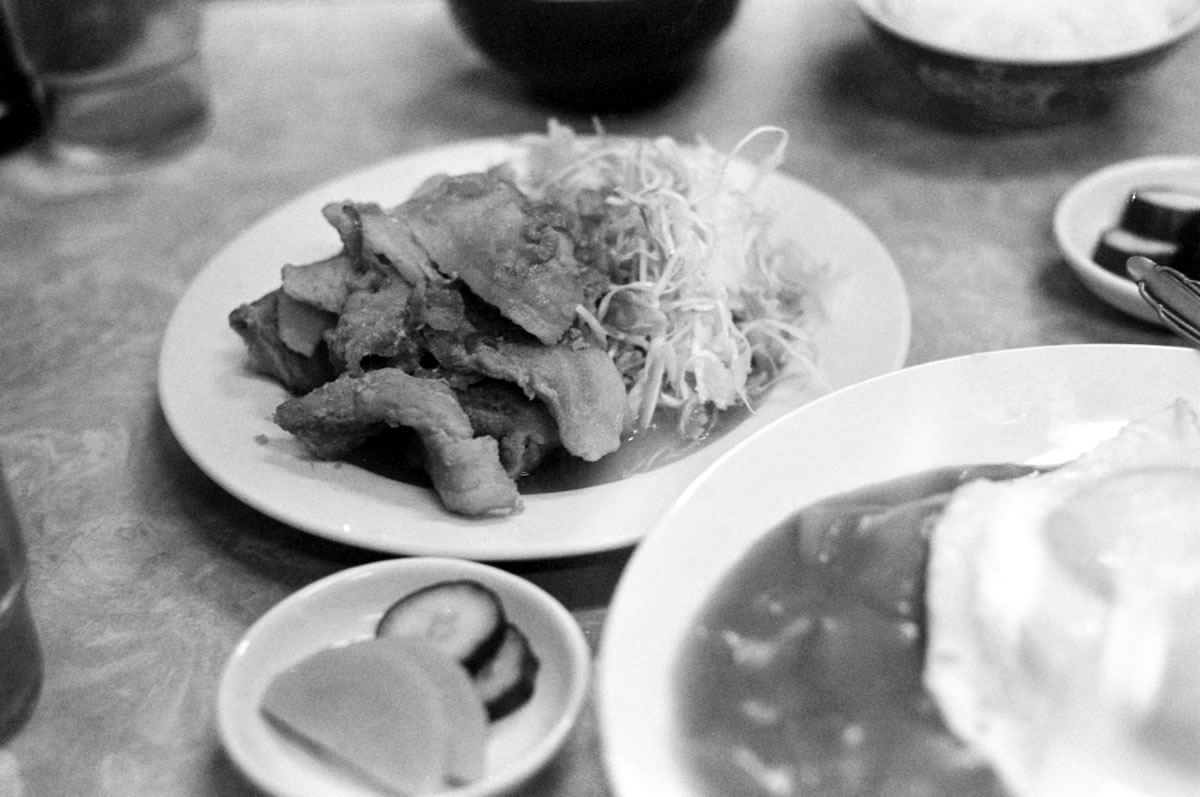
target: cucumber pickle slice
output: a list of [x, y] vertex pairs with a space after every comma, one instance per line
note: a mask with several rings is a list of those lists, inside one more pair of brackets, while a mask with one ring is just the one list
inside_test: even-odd
[[386, 610], [376, 628], [376, 636], [414, 636], [423, 637], [443, 652], [458, 661], [473, 675], [496, 655], [504, 639], [508, 623], [503, 607], [497, 595], [492, 590], [473, 580], [449, 580], [436, 583], [413, 592], [398, 600]]
[[540, 662], [524, 632], [509, 620], [497, 593], [477, 581], [463, 579], [437, 582], [409, 594], [393, 603], [384, 613], [376, 628], [376, 637], [420, 637], [464, 667], [483, 705], [489, 721], [495, 721], [509, 715], [527, 703], [534, 693]]
[[1171, 265], [1179, 249], [1179, 245], [1172, 242], [1143, 237], [1123, 228], [1112, 228], [1103, 232], [1093, 254], [1093, 260], [1105, 269], [1121, 276], [1127, 276], [1126, 265], [1129, 259], [1134, 256], [1146, 257], [1160, 265]]
[[1169, 266], [1195, 278], [1200, 267], [1200, 193], [1170, 185], [1143, 185], [1130, 190], [1115, 226], [1104, 229], [1093, 249], [1092, 260], [1103, 268], [1122, 276], [1127, 276], [1126, 263], [1135, 255], [1146, 257], [1160, 265]]
[[1185, 227], [1200, 218], [1200, 195], [1172, 186], [1150, 185], [1133, 189], [1128, 197], [1118, 226], [1143, 238], [1161, 241], [1177, 241]]
[[518, 627], [509, 623], [502, 644], [493, 659], [474, 676], [475, 686], [483, 700], [490, 721], [501, 719], [522, 706], [531, 698], [540, 664], [525, 635]]

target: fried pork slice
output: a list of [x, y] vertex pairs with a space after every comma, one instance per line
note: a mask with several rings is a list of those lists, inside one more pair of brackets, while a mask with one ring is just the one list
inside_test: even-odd
[[282, 291], [276, 289], [251, 303], [241, 305], [233, 310], [228, 317], [229, 325], [243, 340], [248, 348], [250, 365], [253, 370], [275, 378], [292, 394], [303, 394], [333, 378], [334, 370], [328, 359], [326, 346], [317, 346], [310, 355], [303, 354], [288, 346], [280, 336], [279, 325], [279, 303]]
[[553, 206], [534, 204], [512, 184], [490, 174], [467, 174], [438, 180], [392, 211], [393, 218], [406, 220], [414, 238], [445, 277], [460, 279], [477, 295], [548, 346], [558, 342], [575, 321], [577, 306], [589, 306], [596, 275], [576, 262], [565, 216]]
[[342, 312], [345, 303], [350, 294], [356, 291], [378, 288], [384, 278], [379, 274], [359, 269], [344, 250], [328, 258], [303, 265], [287, 264], [282, 267], [282, 288], [285, 293], [298, 301], [306, 303], [327, 312], [337, 314]]
[[360, 290], [349, 294], [336, 325], [326, 336], [331, 356], [350, 374], [360, 374], [372, 367], [396, 365], [412, 371], [420, 355], [417, 345], [408, 334], [409, 317], [409, 300], [413, 289], [401, 282], [395, 281], [378, 290]]
[[585, 460], [594, 461], [618, 448], [627, 425], [627, 408], [625, 388], [619, 372], [607, 353], [595, 347], [563, 344], [550, 347], [534, 343], [515, 342], [498, 339], [466, 342], [463, 336], [430, 331], [425, 337], [427, 345], [443, 366], [456, 370], [467, 371], [514, 383], [528, 396], [540, 399], [554, 418], [563, 447], [569, 452]]
[[410, 219], [404, 215], [384, 211], [378, 204], [347, 202], [327, 204], [323, 210], [324, 217], [339, 233], [347, 256], [357, 267], [388, 279], [397, 278], [413, 287], [419, 287], [428, 282], [443, 282], [447, 281], [435, 269], [428, 254], [414, 238]]
[[382, 368], [357, 376], [346, 374], [302, 397], [293, 398], [276, 408], [275, 422], [294, 435], [318, 457], [338, 458], [385, 426], [411, 428], [422, 442], [424, 464], [446, 509], [464, 515], [507, 514], [521, 507], [516, 484], [501, 465], [498, 442], [492, 437], [475, 437], [470, 420], [450, 388], [441, 381], [414, 377], [397, 368]]
[[366, 440], [381, 432], [387, 425], [382, 418], [374, 417], [363, 411], [358, 402], [359, 381], [354, 377], [343, 375], [303, 395], [291, 398], [278, 406], [274, 414], [275, 423], [294, 436], [316, 457], [332, 460], [343, 457]]
[[487, 435], [499, 440], [501, 462], [509, 474], [516, 480], [534, 471], [548, 455], [562, 447], [555, 422], [544, 403], [528, 397], [514, 384], [496, 380], [486, 379], [456, 391], [460, 403], [466, 412], [477, 435]]

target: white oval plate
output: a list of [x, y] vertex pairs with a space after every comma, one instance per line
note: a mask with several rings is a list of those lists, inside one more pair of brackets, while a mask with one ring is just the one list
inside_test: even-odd
[[816, 500], [862, 486], [935, 467], [972, 463], [1055, 463], [1082, 454], [1130, 420], [1149, 414], [1181, 396], [1200, 402], [1200, 352], [1185, 348], [1124, 345], [1079, 345], [1007, 350], [938, 361], [881, 376], [814, 401], [757, 434], [718, 461], [691, 485], [636, 549], [620, 581], [605, 624], [598, 670], [598, 709], [606, 766], [619, 797], [687, 795], [694, 791], [677, 741], [683, 738], [674, 706], [677, 655], [698, 613], [721, 579], [760, 537], [796, 511]]
[[[466, 519], [445, 512], [433, 491], [396, 482], [346, 463], [315, 461], [295, 440], [272, 422], [272, 412], [288, 396], [275, 381], [248, 372], [244, 344], [226, 323], [230, 310], [279, 286], [284, 262], [307, 263], [337, 251], [341, 242], [319, 213], [324, 203], [349, 199], [395, 204], [408, 197], [424, 178], [440, 172], [460, 173], [485, 168], [512, 157], [517, 151], [499, 138], [465, 142], [393, 159], [319, 187], [268, 215], [216, 255], [189, 287], [168, 323], [159, 359], [159, 398], [169, 426], [186, 452], [209, 477], [243, 502], [291, 526], [341, 542], [389, 553], [454, 556], [482, 560], [532, 559], [609, 550], [636, 542], [684, 487], [722, 452], [766, 423], [812, 397], [794, 389], [777, 390], [753, 418], [699, 452], [653, 472], [598, 487], [526, 496], [524, 512], [502, 519]], [[907, 354], [911, 325], [908, 295], [893, 260], [872, 232], [838, 203], [800, 182], [779, 175], [762, 186], [764, 202], [777, 211], [780, 230], [796, 230], [797, 239], [814, 255], [828, 260], [842, 276], [830, 306], [830, 320], [815, 332], [825, 378], [836, 388], [901, 367]]]
[[259, 706], [271, 679], [307, 656], [341, 643], [370, 638], [385, 609], [402, 596], [427, 585], [447, 579], [472, 578], [496, 591], [511, 620], [525, 632], [541, 664], [532, 700], [515, 713], [493, 724], [487, 751], [485, 778], [468, 786], [442, 793], [456, 797], [479, 797], [508, 790], [535, 774], [562, 746], [577, 721], [588, 692], [591, 655], [582, 631], [565, 607], [531, 582], [484, 564], [455, 559], [419, 558], [386, 560], [348, 569], [313, 583], [280, 602], [251, 626], [226, 663], [217, 692], [217, 721], [219, 734], [233, 761], [260, 787], [275, 795], [337, 795], [341, 797], [365, 797], [378, 793], [285, 738], [260, 715]]
[[1152, 308], [1142, 299], [1135, 283], [1130, 279], [1103, 268], [1092, 259], [1094, 249], [1103, 231], [1116, 224], [1131, 191], [1139, 186], [1165, 184], [1200, 192], [1200, 158], [1184, 156], [1155, 156], [1120, 162], [1094, 172], [1071, 187], [1058, 201], [1053, 220], [1054, 235], [1065, 260], [1089, 290], [1114, 307], [1132, 316], [1151, 323], [1161, 323]]

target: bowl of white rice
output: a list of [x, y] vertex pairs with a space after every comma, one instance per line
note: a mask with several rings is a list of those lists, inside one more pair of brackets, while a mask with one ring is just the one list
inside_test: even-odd
[[1172, 48], [1200, 28], [1200, 0], [855, 0], [875, 39], [919, 82], [948, 105], [959, 119], [975, 126], [1012, 128], [1050, 125], [1102, 112], [1171, 52]]

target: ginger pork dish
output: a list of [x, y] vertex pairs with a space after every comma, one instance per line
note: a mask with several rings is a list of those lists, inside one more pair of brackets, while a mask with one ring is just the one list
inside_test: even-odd
[[[291, 395], [275, 409], [274, 420], [319, 459], [345, 459], [364, 455], [390, 461], [398, 473], [423, 473], [448, 511], [467, 516], [505, 515], [521, 509], [521, 488], [540, 469], [568, 472], [654, 440], [613, 479], [672, 459], [731, 425], [783, 376], [818, 380], [808, 326], [820, 313], [825, 268], [772, 228], [770, 215], [753, 203], [754, 185], [781, 162], [787, 134], [777, 129], [756, 129], [727, 155], [704, 144], [684, 147], [672, 140], [582, 134], [552, 122], [546, 133], [520, 138], [517, 156], [485, 171], [431, 176], [406, 200], [391, 208], [359, 199], [332, 200], [322, 212], [341, 240], [341, 249], [318, 262], [282, 265], [280, 287], [231, 310], [229, 324], [247, 345], [250, 367], [279, 381]], [[746, 186], [733, 179], [730, 164], [765, 142], [769, 151], [753, 165]]]

